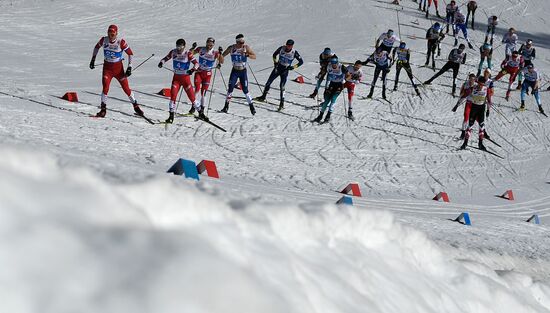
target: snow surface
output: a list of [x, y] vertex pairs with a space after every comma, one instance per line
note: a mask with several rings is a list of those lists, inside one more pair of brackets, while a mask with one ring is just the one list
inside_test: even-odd
[[[461, 114], [449, 111], [454, 104], [448, 74], [423, 91], [423, 102], [406, 82], [388, 96], [393, 105], [376, 100], [355, 102], [356, 123], [345, 120], [341, 98], [331, 125], [316, 126], [308, 123], [317, 113], [314, 100], [304, 98], [314, 88], [309, 84], [287, 83], [287, 108], [280, 114], [272, 104], [259, 104], [253, 119], [242, 99], [235, 99], [227, 116], [214, 111], [222, 107], [224, 89], [218, 74], [209, 116], [229, 131], [225, 134], [206, 124], [183, 117], [167, 128], [132, 117], [131, 106], [115, 81], [112, 85], [106, 120], [88, 118], [99, 106], [100, 69], [90, 71], [87, 66], [94, 45], [110, 23], [116, 23], [136, 54], [135, 65], [154, 53], [155, 57], [132, 75], [130, 82], [146, 114], [155, 119], [166, 119], [168, 100], [154, 93], [170, 84], [171, 74], [155, 66], [179, 37], [201, 43], [210, 35], [225, 47], [241, 32], [260, 57], [250, 63], [262, 85], [268, 77], [272, 51], [290, 37], [307, 62], [298, 70], [312, 80], [318, 69], [317, 56], [328, 45], [345, 61], [367, 58], [378, 34], [393, 27], [413, 49], [412, 63], [423, 64], [425, 41], [410, 36], [422, 37], [430, 23], [416, 10], [414, 2], [404, 0], [398, 30], [395, 8], [384, 1], [219, 1], [81, 1], [12, 0], [0, 2], [0, 74], [0, 242], [0, 308], [8, 312], [364, 312], [550, 312], [550, 237], [547, 224], [550, 216], [550, 127], [547, 118], [535, 112], [534, 99], [529, 98], [527, 112], [515, 113], [519, 96], [516, 92], [511, 103], [503, 100], [505, 81], [497, 83], [497, 101], [502, 115], [492, 111], [487, 130], [502, 148], [487, 143], [503, 160], [476, 150], [456, 152]], [[550, 69], [548, 24], [544, 12], [550, 4], [542, 0], [506, 1], [490, 0], [483, 3], [485, 12], [502, 16], [498, 37], [511, 25], [520, 30], [520, 40], [534, 38], [538, 57], [535, 63], [543, 73]], [[198, 183], [164, 173], [179, 158], [216, 160], [222, 180], [203, 179]], [[354, 199], [355, 207], [334, 207], [338, 191], [351, 181], [359, 181], [365, 198]], [[474, 226], [468, 227], [449, 221], [464, 211], [470, 212]], [[77, 91], [81, 104], [68, 103], [57, 98], [67, 91]], [[452, 203], [442, 203], [429, 200], [439, 191], [448, 192]], [[468, 64], [461, 77], [477, 65], [477, 52], [470, 49]], [[494, 196], [513, 188], [517, 201], [510, 202]], [[423, 80], [433, 74], [431, 70], [414, 66], [414, 74]], [[542, 226], [524, 222], [533, 213], [542, 217]], [[477, 13], [478, 29], [483, 29], [486, 18], [482, 8]], [[471, 33], [477, 46], [484, 40], [482, 30]], [[494, 63], [498, 65], [503, 55], [502, 47], [495, 50]], [[367, 94], [367, 85], [357, 88], [358, 98]], [[278, 90], [271, 90], [270, 102], [277, 104]], [[450, 51], [450, 39], [443, 44], [443, 58]], [[255, 96], [260, 90], [251, 81], [250, 89]], [[368, 83], [372, 77], [372, 68], [365, 68]], [[228, 79], [229, 66], [223, 66], [224, 79]]]

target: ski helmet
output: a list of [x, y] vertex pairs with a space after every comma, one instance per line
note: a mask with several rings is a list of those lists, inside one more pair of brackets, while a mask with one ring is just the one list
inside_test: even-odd
[[242, 34], [238, 34], [235, 39], [236, 39], [236, 42], [239, 43], [244, 43], [244, 35]]
[[533, 41], [532, 39], [528, 39], [526, 42], [526, 45], [532, 45]]
[[391, 29], [388, 29], [387, 34], [388, 36], [392, 36], [394, 33], [395, 32]]
[[294, 44], [294, 40], [290, 39], [289, 38], [286, 42], [286, 45], [289, 46], [293, 46]]
[[400, 47], [402, 49], [406, 48], [406, 43], [404, 42], [400, 42], [399, 48]]
[[208, 37], [206, 41], [206, 43], [212, 42], [211, 43], [215, 44], [215, 39], [212, 37]]
[[458, 48], [458, 50], [464, 50], [465, 49], [465, 45], [464, 44], [460, 44]]
[[186, 43], [184, 39], [181, 38], [176, 41], [176, 46], [179, 47], [183, 47], [181, 48], [185, 47]]
[[333, 64], [338, 64], [338, 60], [339, 61], [337, 56], [333, 56], [330, 60], [330, 63]]
[[327, 48], [324, 48], [323, 54], [327, 55], [331, 55], [332, 53], [330, 48], [329, 47], [325, 47]]
[[111, 24], [113, 25], [109, 25], [108, 29], [108, 33], [109, 32], [113, 31], [114, 33], [118, 33], [118, 29], [117, 25]]
[[476, 75], [473, 73], [469, 73], [468, 78], [476, 78]]
[[434, 23], [433, 28], [437, 31], [439, 31], [441, 28], [441, 26], [439, 22], [435, 22], [437, 23]]
[[484, 76], [479, 76], [477, 80], [477, 82], [481, 84], [485, 84], [486, 82], [486, 80]]

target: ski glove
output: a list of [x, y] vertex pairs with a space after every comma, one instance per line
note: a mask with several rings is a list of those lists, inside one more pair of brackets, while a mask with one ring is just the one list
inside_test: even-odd
[[130, 66], [129, 65], [125, 73], [126, 77], [132, 76], [131, 75], [132, 71], [132, 67]]
[[287, 70], [289, 70], [290, 71], [295, 69], [295, 67], [291, 65], [289, 65], [288, 67], [287, 65]]
[[218, 51], [221, 55], [223, 52], [223, 48], [220, 46], [219, 45]]
[[162, 61], [158, 63], [158, 67], [161, 68], [163, 67], [163, 62]]
[[193, 68], [186, 71], [188, 72], [185, 72], [189, 75], [192, 75], [195, 71], [195, 69]]
[[92, 57], [92, 58], [89, 65], [90, 69], [94, 69], [95, 67], [95, 57]]
[[195, 42], [193, 42], [192, 45], [191, 50], [193, 50], [197, 47], [197, 43]]

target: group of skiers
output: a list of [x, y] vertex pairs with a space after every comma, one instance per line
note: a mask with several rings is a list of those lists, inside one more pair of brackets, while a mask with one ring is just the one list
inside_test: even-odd
[[[248, 88], [247, 59], [256, 59], [256, 54], [245, 41], [244, 35], [240, 34], [235, 37], [235, 43], [224, 49], [220, 46], [216, 49], [214, 37], [207, 38], [205, 45], [198, 48], [196, 42], [187, 50], [185, 39], [178, 39], [175, 47], [159, 62], [158, 67], [163, 68], [165, 63], [172, 59], [172, 80], [167, 123], [172, 123], [175, 115], [177, 97], [182, 87], [192, 105], [189, 113], [198, 112], [198, 118], [208, 121], [205, 111], [205, 98], [216, 69], [220, 68], [226, 57], [230, 54], [232, 66], [225, 102], [221, 112], [228, 112], [233, 92], [239, 81], [252, 115], [256, 113], [253, 101], [265, 101], [273, 82], [279, 77], [280, 96], [279, 111], [285, 108], [285, 86], [289, 73], [302, 65], [304, 61], [294, 46], [294, 40], [290, 39], [273, 52], [273, 69], [260, 96], [253, 99]], [[382, 82], [382, 98], [386, 99], [387, 74], [395, 63], [396, 71], [393, 90], [397, 90], [401, 71], [405, 70], [417, 95], [422, 97], [415, 81], [410, 63], [411, 51], [399, 37], [390, 29], [378, 37], [375, 43], [375, 51], [364, 61], [358, 60], [352, 64], [343, 64], [329, 47], [325, 48], [319, 56], [320, 69], [314, 91], [309, 97], [316, 98], [322, 83], [326, 79], [319, 115], [314, 121], [321, 123], [328, 122], [340, 93], [347, 91], [347, 117], [353, 119], [353, 99], [356, 85], [363, 80], [362, 66], [372, 63], [375, 68], [368, 98], [372, 98], [379, 77]], [[484, 42], [480, 49], [480, 58], [477, 75], [471, 73], [461, 89], [459, 101], [452, 111], [457, 109], [459, 103], [466, 101], [461, 138], [465, 139], [462, 148], [466, 147], [473, 124], [477, 121], [480, 127], [479, 148], [484, 150], [483, 137], [488, 137], [484, 128], [484, 118], [489, 115], [494, 90], [491, 75], [494, 35], [498, 20], [498, 16], [490, 16]], [[455, 0], [446, 5], [445, 31], [438, 21], [426, 31], [427, 51], [425, 66], [430, 65], [435, 72], [435, 57], [441, 54], [441, 42], [449, 32], [449, 26], [453, 26], [454, 46], [442, 68], [423, 84], [428, 85], [447, 71], [452, 70], [452, 95], [456, 95], [456, 81], [461, 65], [466, 63], [466, 44], [458, 44], [458, 32], [462, 32], [469, 48], [473, 49], [467, 30], [468, 17], [472, 14], [472, 26], [477, 5], [475, 1], [468, 2], [468, 16], [463, 15]], [[94, 48], [90, 66], [92, 70], [95, 66], [95, 60], [100, 48], [103, 48], [104, 58], [102, 80], [101, 107], [96, 117], [105, 117], [107, 97], [112, 78], [116, 78], [129, 98], [137, 115], [145, 116], [128, 84], [128, 78], [132, 73], [132, 51], [126, 41], [118, 36], [118, 27], [110, 24], [106, 36], [101, 38]], [[525, 109], [525, 96], [531, 91], [537, 101], [540, 113], [544, 113], [540, 100], [540, 77], [532, 62], [536, 56], [533, 41], [529, 39], [517, 49], [518, 37], [514, 28], [510, 28], [502, 40], [506, 55], [494, 82], [509, 74], [508, 88], [504, 99], [509, 100], [514, 81], [518, 76], [519, 82], [516, 88], [521, 90], [521, 110]], [[432, 1], [419, 0], [419, 9], [429, 10]], [[128, 64], [125, 71], [123, 64], [123, 52], [128, 56]], [[436, 15], [440, 16], [437, 7], [437, 0], [434, 0]]]

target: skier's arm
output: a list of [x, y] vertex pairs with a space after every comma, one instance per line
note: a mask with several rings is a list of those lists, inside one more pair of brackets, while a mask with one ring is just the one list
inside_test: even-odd
[[188, 57], [190, 61], [193, 65], [193, 68], [191, 69], [191, 73], [195, 71], [199, 68], [199, 64], [195, 57], [194, 58], [193, 51], [189, 51], [188, 56]]
[[102, 46], [104, 41], [104, 37], [102, 37], [96, 44], [94, 48], [92, 58], [95, 59], [99, 51], [99, 50]]
[[231, 46], [228, 46], [222, 54], [223, 58], [224, 57], [230, 54], [231, 50], [233, 46], [234, 45], [229, 45]]
[[162, 59], [161, 59], [160, 63], [164, 64], [166, 62], [172, 58], [172, 50], [170, 50], [166, 56]]
[[301, 56], [298, 52], [299, 51], [295, 51], [295, 59], [298, 60], [298, 63], [294, 65], [293, 66], [294, 70], [295, 69], [301, 66], [304, 62]]
[[531, 56], [532, 59], [535, 59], [536, 57], [536, 52], [535, 48], [533, 48]]
[[282, 46], [280, 47], [274, 51], [274, 52], [272, 56], [274, 65], [276, 66], [278, 64], [278, 60], [277, 57], [280, 53], [280, 52], [283, 47]]
[[131, 49], [125, 41], [123, 38], [120, 45], [123, 50], [128, 56], [128, 68], [131, 68], [132, 65], [133, 53]]
[[245, 48], [246, 46], [245, 50], [245, 54], [248, 58], [252, 59], [256, 59], [256, 55], [255, 53], [250, 46], [246, 45]]
[[411, 50], [407, 51], [407, 57], [406, 55], [407, 63], [410, 63], [410, 51]]
[[392, 54], [391, 54], [394, 59], [395, 59], [395, 58], [397, 47], [396, 47], [392, 49]]

